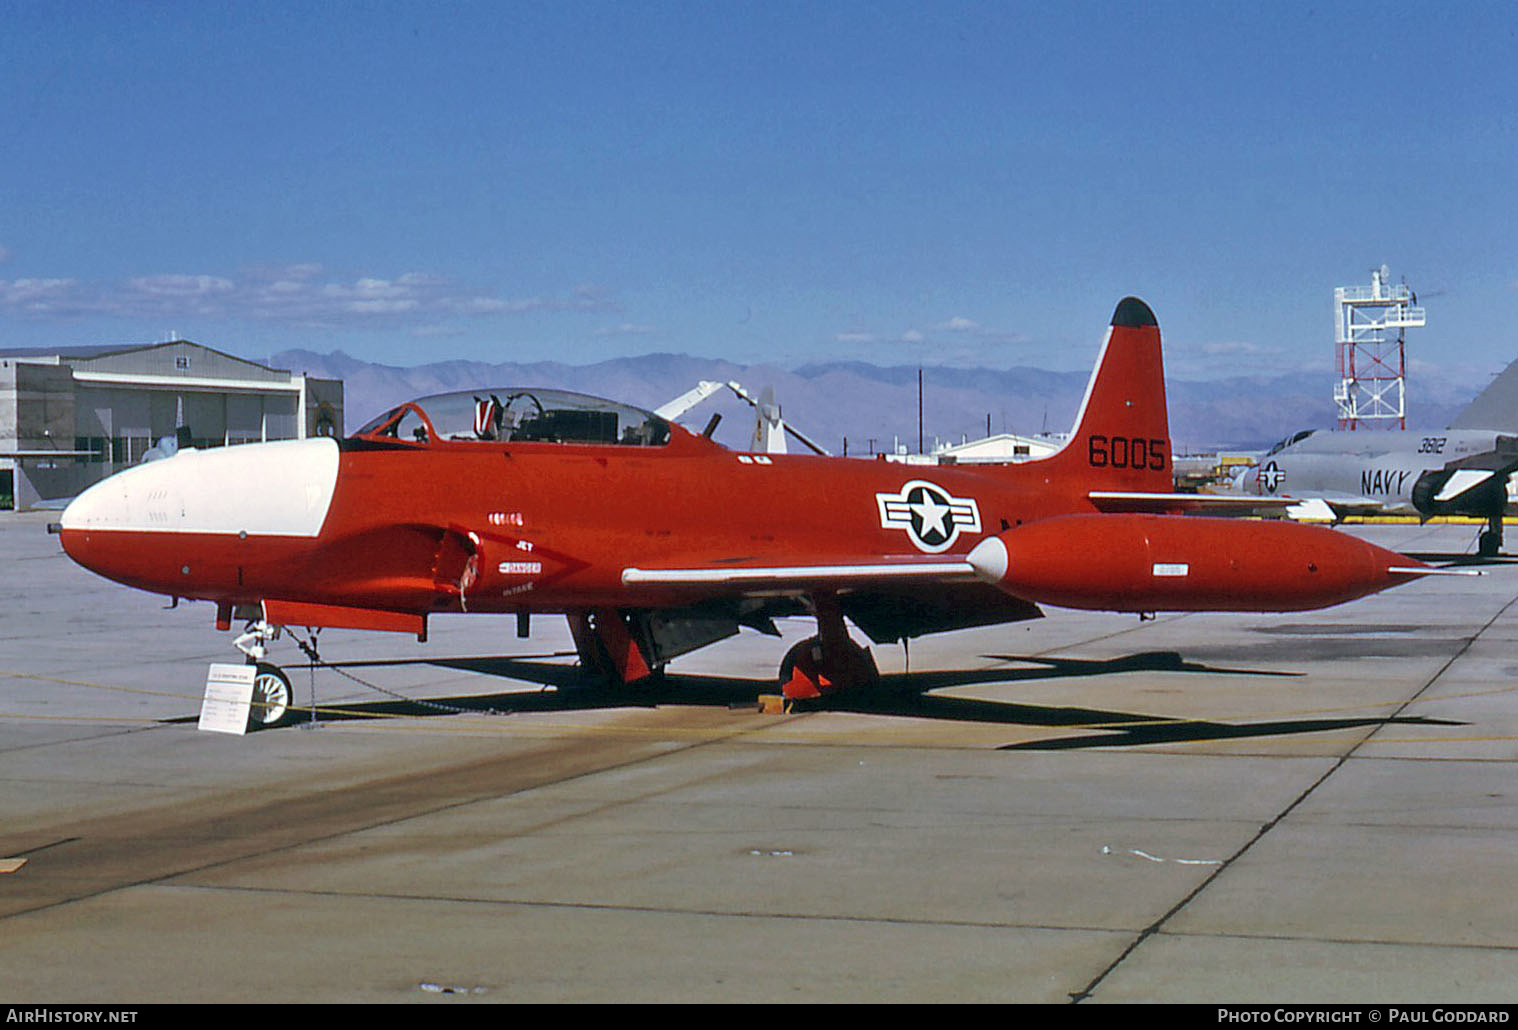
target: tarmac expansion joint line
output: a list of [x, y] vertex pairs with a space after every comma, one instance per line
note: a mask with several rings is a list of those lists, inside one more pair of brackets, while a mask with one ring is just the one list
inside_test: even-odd
[[[458, 809], [539, 788], [547, 782], [560, 784], [661, 759], [672, 753], [670, 749], [628, 749], [625, 736], [618, 751], [598, 757], [577, 753], [579, 765], [564, 774], [546, 781], [534, 776], [508, 787], [482, 788], [445, 801], [407, 806], [399, 812], [384, 807], [365, 814], [341, 803], [346, 792], [319, 791], [319, 796], [342, 812], [337, 826], [325, 826], [318, 832], [265, 842], [230, 855], [198, 856], [175, 850], [174, 860], [159, 869], [135, 875], [120, 875], [120, 869], [113, 866], [120, 878], [104, 883], [93, 883], [88, 875], [79, 878], [79, 882], [92, 884], [83, 890], [63, 893], [0, 915], [0, 921], [77, 903], [126, 889], [177, 882], [184, 886], [197, 886], [183, 879], [245, 861], [259, 859], [413, 819]], [[748, 727], [736, 727], [720, 733], [707, 732], [686, 741], [674, 741], [676, 750], [690, 750], [764, 731], [768, 722]], [[187, 832], [181, 825], [169, 835], [177, 839], [204, 840], [213, 846], [221, 840], [217, 833]], [[33, 848], [18, 857], [84, 840], [84, 836], [74, 835]], [[239, 817], [221, 810], [212, 818], [217, 821]], [[455, 776], [457, 767], [436, 772], [433, 776]], [[647, 739], [647, 734], [637, 734], [632, 740]], [[286, 821], [282, 815], [277, 821], [283, 826]]]
[[[1104, 981], [1148, 940], [1162, 932], [1166, 925], [1299, 807], [1348, 762], [1374, 733], [1356, 741], [1319, 776], [1255, 833], [1232, 855], [1221, 861], [1215, 869], [1173, 906], [1137, 935], [1119, 955], [1081, 990], [1070, 995], [1073, 1005], [1089, 999]], [[1516, 595], [1510, 599], [1474, 633], [1393, 713], [1393, 718], [1420, 698], [1467, 652], [1482, 635], [1502, 618], [1518, 601]]]

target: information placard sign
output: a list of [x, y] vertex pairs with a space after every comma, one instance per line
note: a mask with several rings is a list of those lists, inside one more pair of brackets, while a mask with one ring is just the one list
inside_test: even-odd
[[256, 668], [249, 664], [211, 664], [206, 684], [198, 726], [198, 730], [243, 735], [247, 732]]

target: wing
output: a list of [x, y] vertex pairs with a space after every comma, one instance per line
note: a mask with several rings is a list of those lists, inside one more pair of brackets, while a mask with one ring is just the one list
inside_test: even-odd
[[778, 560], [771, 556], [749, 556], [711, 561], [624, 568], [620, 577], [624, 585], [654, 585], [697, 588], [729, 588], [736, 592], [807, 592], [917, 583], [971, 582], [975, 579], [972, 567], [964, 559], [914, 555], [837, 555], [802, 563]]
[[696, 594], [718, 593], [748, 599], [742, 603], [759, 606], [747, 624], [754, 625], [771, 614], [795, 614], [803, 609], [808, 596], [817, 592], [836, 592], [842, 612], [876, 643], [889, 643], [930, 633], [1039, 618], [1043, 615], [1036, 605], [1016, 598], [978, 579], [964, 558], [917, 555], [838, 555], [805, 563], [772, 560], [774, 556], [751, 556], [727, 560], [664, 564], [657, 567], [628, 567], [621, 574], [625, 585], [659, 585]]

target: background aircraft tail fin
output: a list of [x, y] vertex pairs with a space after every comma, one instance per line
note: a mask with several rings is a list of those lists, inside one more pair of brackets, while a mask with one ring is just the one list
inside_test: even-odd
[[1072, 436], [1063, 449], [1046, 460], [1046, 468], [1075, 476], [1085, 490], [1173, 491], [1172, 459], [1159, 328], [1153, 312], [1143, 301], [1130, 296], [1119, 303], [1078, 413]]
[[1511, 432], [1518, 429], [1518, 361], [1514, 361], [1463, 409], [1449, 424], [1449, 429], [1475, 429]]

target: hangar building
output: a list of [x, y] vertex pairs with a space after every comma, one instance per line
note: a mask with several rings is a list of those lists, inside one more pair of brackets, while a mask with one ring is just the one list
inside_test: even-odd
[[112, 473], [140, 461], [162, 437], [174, 438], [183, 426], [196, 448], [343, 433], [343, 381], [319, 379], [238, 358], [186, 340], [133, 347], [88, 347], [47, 350], [0, 350], [0, 505], [9, 494], [16, 509], [47, 507], [69, 498]]

